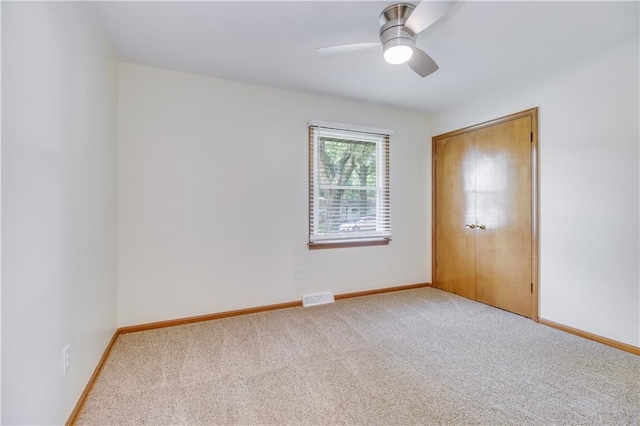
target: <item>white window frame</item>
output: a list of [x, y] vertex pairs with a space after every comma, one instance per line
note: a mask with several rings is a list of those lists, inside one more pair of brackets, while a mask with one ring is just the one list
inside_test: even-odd
[[[390, 184], [389, 179], [389, 150], [390, 138], [393, 134], [392, 130], [317, 121], [309, 121], [309, 248], [324, 248], [347, 247], [375, 245], [387, 245], [391, 239]], [[318, 173], [320, 169], [318, 151], [318, 140], [322, 137], [367, 142], [372, 142], [376, 144], [376, 184], [373, 188], [377, 191], [376, 200], [376, 231], [319, 233], [320, 225], [320, 189], [331, 186], [319, 184]], [[371, 189], [371, 187], [356, 187], [350, 185], [349, 189]]]

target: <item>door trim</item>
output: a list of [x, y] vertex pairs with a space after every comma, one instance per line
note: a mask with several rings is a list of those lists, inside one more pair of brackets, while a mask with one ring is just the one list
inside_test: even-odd
[[532, 301], [532, 320], [538, 322], [539, 318], [539, 195], [538, 150], [538, 107], [526, 110], [438, 135], [432, 137], [432, 283], [437, 288], [436, 275], [436, 255], [437, 247], [435, 238], [436, 226], [436, 143], [440, 140], [470, 132], [525, 117], [530, 117], [532, 134], [531, 147], [531, 205], [532, 209], [531, 214], [532, 258], [531, 260], [533, 294]]

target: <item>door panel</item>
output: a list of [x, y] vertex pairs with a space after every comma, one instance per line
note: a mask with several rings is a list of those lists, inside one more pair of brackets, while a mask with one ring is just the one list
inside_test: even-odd
[[465, 228], [465, 224], [473, 224], [475, 219], [475, 193], [474, 154], [473, 147], [475, 138], [473, 134], [464, 134], [437, 142], [435, 152], [437, 164], [435, 171], [435, 212], [438, 219], [435, 223], [436, 264], [435, 275], [435, 282], [437, 288], [476, 300], [475, 255], [475, 230]]
[[531, 120], [528, 116], [479, 130], [476, 132], [476, 223], [486, 228], [476, 230], [476, 295], [478, 301], [529, 317], [532, 317], [531, 232]]
[[[438, 288], [528, 317], [537, 318], [536, 295], [532, 292], [537, 290], [537, 248], [537, 227], [534, 209], [536, 195], [533, 191], [536, 179], [534, 157], [537, 147], [537, 108], [434, 137], [433, 190], [434, 213], [433, 234], [434, 283]], [[477, 226], [473, 229], [465, 228], [465, 224]]]

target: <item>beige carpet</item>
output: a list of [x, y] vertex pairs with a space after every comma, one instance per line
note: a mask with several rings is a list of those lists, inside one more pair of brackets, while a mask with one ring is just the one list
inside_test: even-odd
[[293, 424], [483, 424], [487, 425], [504, 424], [617, 424], [640, 425], [640, 357], [540, 325], [521, 317], [430, 288], [346, 300], [314, 308], [293, 308], [120, 336], [79, 417], [79, 424]]

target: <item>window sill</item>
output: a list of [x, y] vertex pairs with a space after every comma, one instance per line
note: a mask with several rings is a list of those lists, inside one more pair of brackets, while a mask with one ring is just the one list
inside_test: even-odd
[[358, 241], [343, 241], [338, 242], [334, 241], [330, 242], [319, 242], [307, 243], [310, 250], [324, 249], [345, 248], [357, 247], [380, 246], [384, 246], [389, 245], [390, 239], [386, 238], [378, 240]]

